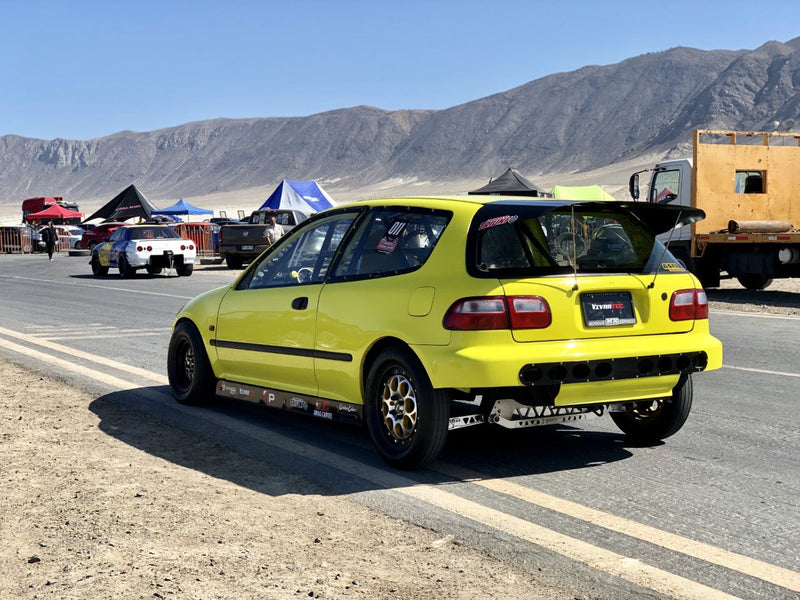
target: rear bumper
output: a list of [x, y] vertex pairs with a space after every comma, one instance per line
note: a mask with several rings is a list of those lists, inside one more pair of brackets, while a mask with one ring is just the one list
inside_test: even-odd
[[708, 333], [694, 332], [682, 334], [628, 337], [472, 346], [456, 349], [452, 347], [416, 346], [415, 350], [425, 366], [434, 387], [466, 390], [493, 388], [532, 388], [548, 386], [560, 387], [554, 404], [562, 406], [604, 403], [663, 397], [670, 394], [681, 374], [721, 368], [722, 362], [722, 343]]

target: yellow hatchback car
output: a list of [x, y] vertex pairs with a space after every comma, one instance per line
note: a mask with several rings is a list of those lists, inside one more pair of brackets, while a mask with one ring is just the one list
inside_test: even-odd
[[697, 280], [654, 236], [704, 217], [702, 210], [631, 202], [594, 202], [470, 196], [460, 197], [379, 199], [348, 204], [314, 215], [266, 251], [230, 286], [206, 292], [190, 301], [177, 315], [168, 351], [168, 379], [177, 401], [197, 405], [216, 397], [241, 399], [328, 419], [365, 423], [380, 456], [398, 468], [417, 468], [438, 456], [450, 429], [486, 424], [517, 428], [573, 421], [606, 412], [627, 435], [647, 444], [677, 433], [687, 419], [692, 403], [692, 373], [721, 367], [722, 344], [709, 333], [707, 296]]

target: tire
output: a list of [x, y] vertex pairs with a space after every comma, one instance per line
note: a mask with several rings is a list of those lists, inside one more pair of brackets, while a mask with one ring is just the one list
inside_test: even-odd
[[178, 276], [191, 276], [193, 269], [193, 264], [186, 264], [182, 265], [176, 269]]
[[390, 348], [381, 353], [370, 368], [367, 378], [364, 406], [365, 420], [371, 438], [380, 456], [391, 466], [402, 469], [412, 469], [422, 466], [436, 458], [444, 445], [447, 436], [449, 416], [449, 395], [433, 388], [424, 369], [416, 358], [407, 350], [400, 348]]
[[215, 383], [215, 378], [208, 359], [202, 339], [197, 329], [192, 323], [184, 321], [178, 324], [173, 331], [168, 348], [168, 362], [167, 367], [169, 384], [173, 395], [179, 403], [189, 405], [199, 405], [208, 403], [214, 397]]
[[737, 278], [738, 282], [745, 288], [749, 290], [760, 290], [768, 288], [774, 280], [763, 275], [743, 275], [738, 277]]
[[89, 250], [93, 250], [97, 244], [95, 241], [90, 241], [88, 244], [88, 248]]
[[627, 412], [611, 412], [610, 416], [616, 425], [635, 442], [649, 444], [656, 443], [678, 432], [686, 421], [691, 410], [693, 394], [693, 387], [691, 375], [682, 375], [678, 383], [673, 389], [671, 397], [667, 399], [640, 402], [636, 407]]
[[121, 255], [118, 260], [119, 269], [120, 275], [124, 278], [130, 278], [135, 275], [135, 271], [129, 264], [125, 255]]
[[101, 266], [97, 253], [93, 253], [91, 257], [90, 263], [92, 268], [92, 271], [95, 276], [104, 276], [108, 274], [108, 266]]
[[226, 257], [226, 264], [229, 269], [241, 269], [243, 265], [243, 258], [236, 256], [230, 256], [230, 255]]
[[150, 265], [149, 264], [146, 268], [148, 274], [153, 275], [157, 275], [161, 273], [163, 269], [161, 268], [163, 267], [154, 267]]

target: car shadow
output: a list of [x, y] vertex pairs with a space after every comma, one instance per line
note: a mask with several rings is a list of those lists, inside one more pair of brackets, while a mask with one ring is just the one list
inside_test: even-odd
[[220, 401], [205, 407], [183, 407], [173, 400], [167, 386], [112, 392], [92, 401], [89, 408], [100, 420], [99, 427], [105, 433], [133, 447], [172, 463], [272, 495], [295, 494], [337, 494], [450, 482], [454, 480], [453, 472], [469, 471], [468, 479], [491, 479], [589, 468], [626, 459], [632, 455], [621, 435], [560, 426], [548, 426], [522, 430], [509, 430], [482, 426], [453, 431], [440, 457], [427, 468], [416, 471], [399, 471], [385, 464], [377, 455], [364, 427], [345, 423], [329, 422], [244, 402]]

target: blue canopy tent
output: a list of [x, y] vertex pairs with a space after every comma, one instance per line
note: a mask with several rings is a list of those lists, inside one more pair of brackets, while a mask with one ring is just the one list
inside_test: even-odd
[[275, 210], [282, 209], [290, 209], [299, 210], [305, 213], [315, 213], [336, 205], [332, 198], [314, 181], [292, 181], [284, 179], [258, 210], [271, 209]]
[[190, 204], [183, 199], [180, 199], [179, 201], [172, 205], [163, 209], [158, 209], [152, 210], [152, 215], [213, 215], [214, 211], [209, 209], [205, 209], [194, 206]]

